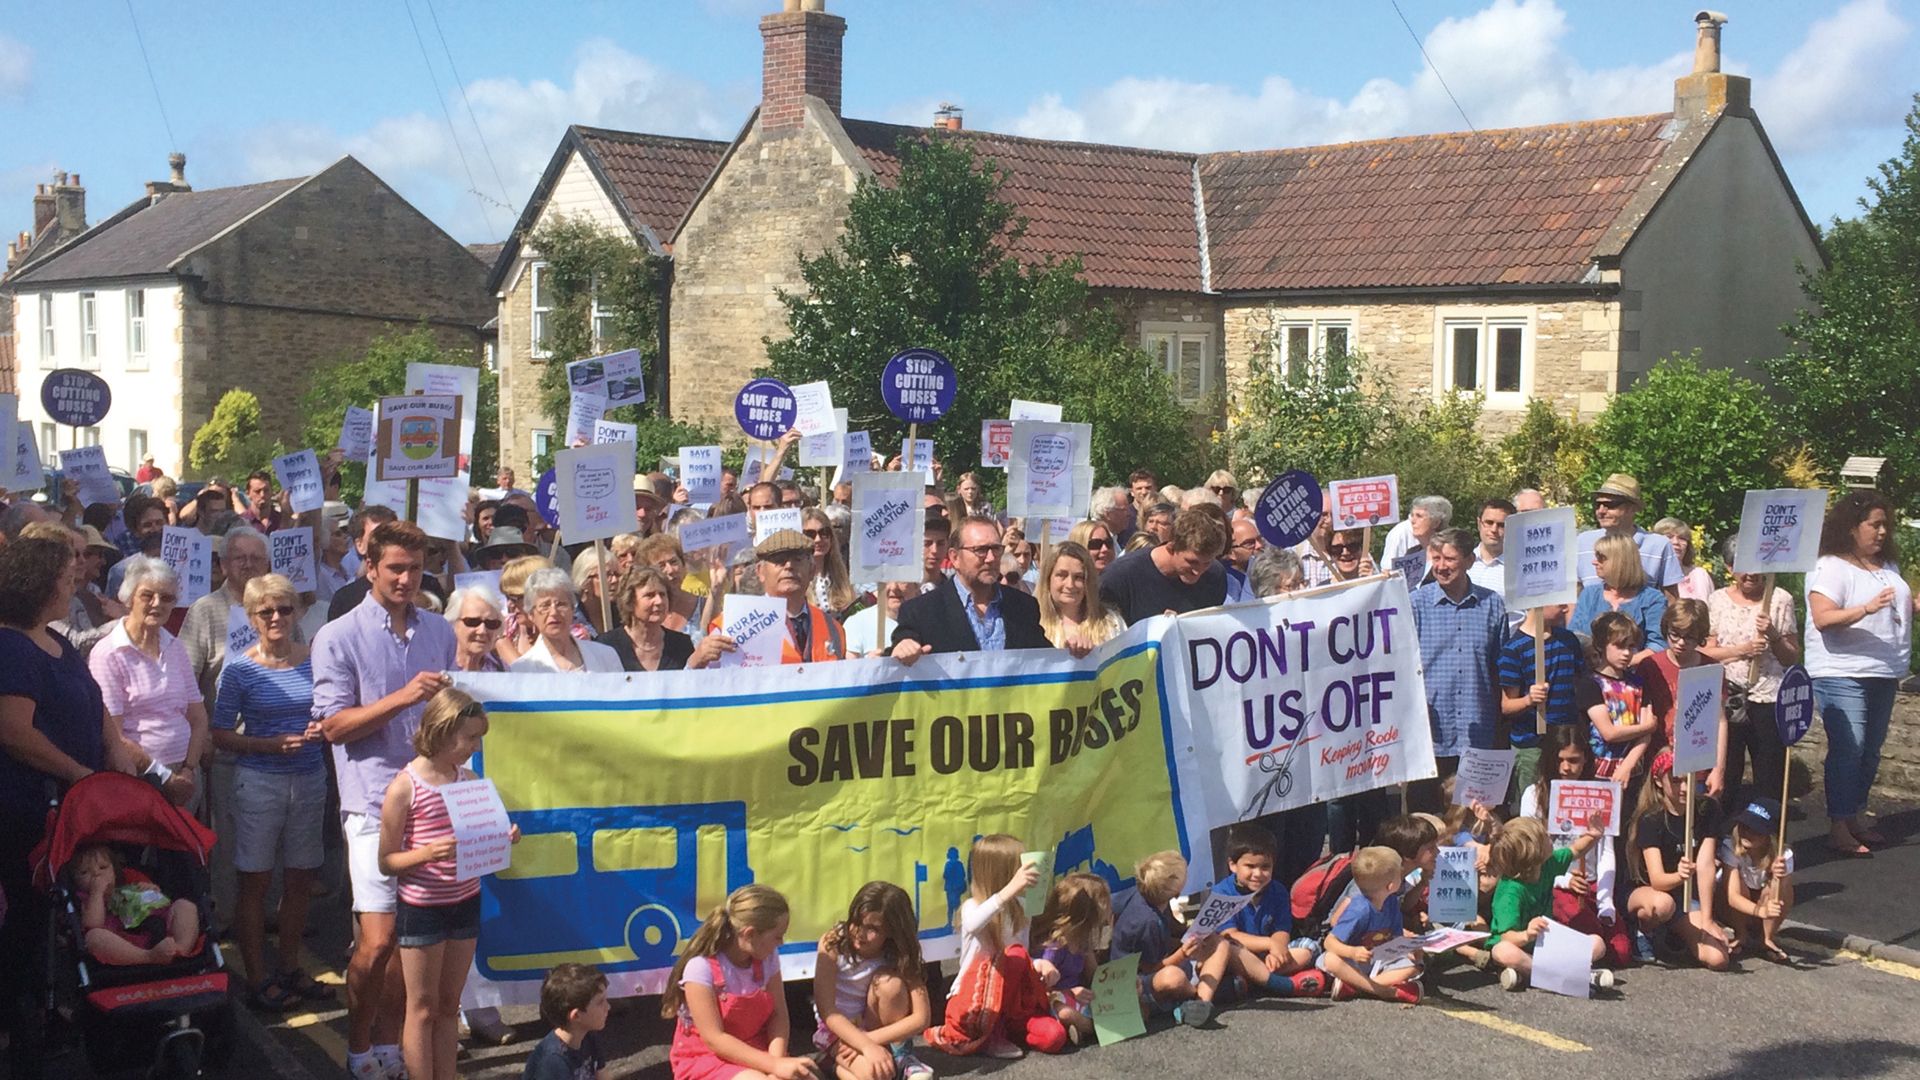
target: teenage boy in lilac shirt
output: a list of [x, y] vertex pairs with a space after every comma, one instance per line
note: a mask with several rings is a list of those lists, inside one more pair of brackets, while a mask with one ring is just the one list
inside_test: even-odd
[[313, 649], [314, 698], [312, 712], [333, 748], [359, 940], [347, 970], [349, 1072], [355, 1079], [397, 1073], [398, 1039], [406, 1006], [400, 966], [395, 957], [396, 881], [379, 871], [378, 852], [381, 807], [388, 784], [413, 756], [411, 741], [426, 701], [450, 683], [444, 672], [455, 668], [456, 644], [449, 623], [414, 605], [430, 540], [416, 525], [402, 521], [380, 523], [367, 542], [369, 594], [357, 607], [319, 631]]

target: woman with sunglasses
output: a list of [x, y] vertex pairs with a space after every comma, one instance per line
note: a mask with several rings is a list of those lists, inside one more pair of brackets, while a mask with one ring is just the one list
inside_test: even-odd
[[[1066, 536], [1066, 542], [1079, 545], [1088, 552], [1097, 571], [1104, 572], [1118, 556], [1118, 547], [1112, 531], [1105, 523], [1091, 520], [1076, 523]], [[1041, 555], [1044, 561], [1046, 552]], [[1043, 573], [1042, 582], [1046, 580]]]
[[[233, 930], [249, 978], [248, 999], [258, 1009], [280, 1013], [296, 1003], [331, 1000], [335, 992], [301, 971], [300, 954], [314, 880], [323, 860], [322, 832], [328, 791], [324, 738], [311, 715], [314, 687], [309, 649], [293, 636], [299, 605], [292, 581], [281, 575], [265, 573], [247, 582], [242, 605], [259, 640], [242, 654], [229, 656], [221, 674], [211, 723], [215, 748], [237, 755], [232, 799], [233, 859], [239, 878]], [[276, 921], [278, 948], [270, 966], [265, 951], [264, 907], [275, 868], [285, 875]]]
[[506, 621], [502, 608], [503, 599], [484, 587], [469, 586], [455, 591], [448, 599], [446, 617], [453, 630], [456, 643], [455, 665], [458, 670], [470, 672], [502, 672], [508, 669], [494, 650]]
[[1363, 530], [1355, 529], [1334, 532], [1329, 536], [1326, 549], [1332, 581], [1345, 581], [1369, 575], [1375, 572], [1375, 565], [1369, 554], [1365, 550]]
[[858, 606], [871, 606], [872, 594], [862, 595], [850, 581], [847, 567], [831, 520], [822, 508], [810, 508], [803, 513], [803, 531], [812, 546], [813, 579], [811, 599], [816, 606], [836, 619], [843, 620]]

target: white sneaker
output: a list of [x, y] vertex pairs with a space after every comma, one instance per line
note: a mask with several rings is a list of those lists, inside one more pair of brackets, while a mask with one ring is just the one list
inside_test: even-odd
[[1504, 968], [1500, 976], [1500, 983], [1503, 989], [1512, 992], [1517, 992], [1526, 988], [1526, 978], [1515, 968]]
[[1008, 1060], [1024, 1058], [1025, 1051], [1005, 1038], [996, 1035], [990, 1038], [982, 1049], [982, 1053], [989, 1058]]
[[358, 1054], [348, 1053], [347, 1068], [351, 1080], [384, 1080], [387, 1074], [385, 1069], [373, 1053], [369, 1052]]
[[1602, 989], [1612, 989], [1615, 983], [1614, 973], [1609, 969], [1602, 968], [1593, 970], [1591, 974], [1590, 985], [1595, 988]]
[[411, 1080], [403, 1058], [397, 1050], [382, 1053], [382, 1048], [376, 1048], [369, 1053], [380, 1067], [386, 1080]]

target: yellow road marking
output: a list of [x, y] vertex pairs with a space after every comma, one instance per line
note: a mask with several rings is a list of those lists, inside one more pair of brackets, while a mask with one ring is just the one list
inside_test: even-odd
[[1592, 1048], [1583, 1044], [1483, 1012], [1437, 1003], [1433, 1004], [1437, 1011], [1446, 1016], [1472, 1023], [1561, 1052], [1590, 1052]]
[[1856, 961], [1865, 967], [1915, 980], [1920, 982], [1920, 968], [1868, 956], [1852, 950], [1841, 949], [1837, 952], [1837, 956]]
[[337, 1065], [345, 1067], [347, 1050], [345, 1038], [333, 1029], [329, 1021], [344, 1017], [344, 1011], [336, 1010], [328, 1014], [321, 1014], [310, 1012], [291, 1015], [285, 1021], [286, 1027], [297, 1031], [316, 1045]]

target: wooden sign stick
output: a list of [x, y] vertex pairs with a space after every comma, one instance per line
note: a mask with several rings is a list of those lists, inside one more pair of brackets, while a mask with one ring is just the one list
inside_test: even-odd
[[[1533, 633], [1535, 652], [1535, 684], [1546, 683], [1546, 662], [1545, 651], [1547, 635], [1543, 608], [1533, 608], [1530, 613], [1535, 623]], [[1547, 704], [1543, 701], [1536, 705], [1536, 734], [1543, 736], [1545, 732]]]
[[[1694, 774], [1688, 773], [1686, 781], [1685, 829], [1684, 847], [1681, 856], [1681, 860], [1691, 860], [1694, 855], [1695, 806], [1694, 789]], [[1682, 913], [1691, 912], [1695, 875], [1688, 874], [1683, 885]]]
[[599, 605], [602, 618], [601, 633], [610, 633], [614, 628], [611, 616], [611, 606], [609, 598], [612, 583], [605, 545], [603, 539], [597, 539], [593, 542], [599, 577]]

